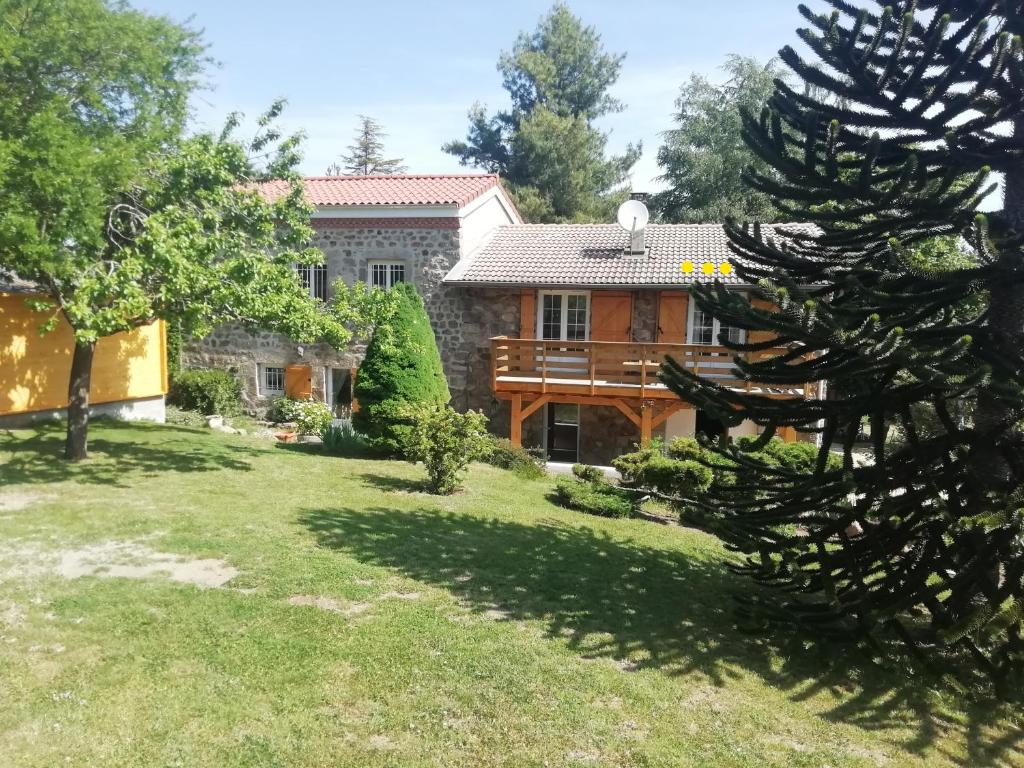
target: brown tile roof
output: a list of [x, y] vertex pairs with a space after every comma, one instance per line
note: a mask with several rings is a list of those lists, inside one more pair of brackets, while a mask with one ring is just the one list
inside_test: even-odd
[[[404, 175], [309, 177], [304, 179], [308, 199], [314, 206], [414, 205], [450, 205], [463, 206], [499, 184], [499, 176], [492, 174]], [[263, 193], [272, 199], [285, 194], [288, 188], [285, 181], [272, 181], [261, 186]]]
[[[454, 268], [444, 280], [454, 284], [564, 286], [683, 286], [697, 282], [709, 282], [717, 278], [726, 284], [742, 284], [741, 280], [723, 264], [735, 262], [723, 226], [716, 224], [656, 224], [648, 226], [646, 235], [647, 255], [640, 259], [623, 255], [629, 243], [629, 235], [615, 224], [579, 224], [557, 225], [528, 224], [501, 226], [489, 242]], [[792, 231], [813, 232], [813, 225], [789, 224], [784, 226]], [[688, 273], [683, 270], [684, 262], [692, 262], [693, 270]]]

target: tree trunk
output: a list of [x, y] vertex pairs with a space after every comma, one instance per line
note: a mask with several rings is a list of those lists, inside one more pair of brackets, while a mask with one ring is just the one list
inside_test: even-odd
[[67, 416], [68, 420], [65, 456], [69, 461], [79, 461], [88, 457], [87, 446], [89, 415], [89, 400], [92, 368], [95, 350], [95, 342], [77, 343], [74, 350], [69, 383]]
[[[999, 397], [1000, 380], [1006, 375], [996, 372], [991, 384], [979, 392], [974, 426], [981, 442], [972, 449], [974, 473], [983, 483], [982, 491], [1003, 485], [1010, 480], [1011, 471], [1009, 463], [991, 438], [985, 435], [1011, 419], [1016, 406]], [[989, 298], [989, 318], [990, 332], [1000, 351], [1006, 359], [1014, 359], [1024, 347], [1024, 293], [1019, 286], [1007, 280], [992, 286]], [[1003, 218], [1009, 226], [1019, 232], [1024, 232], [1024, 161], [1018, 160], [1015, 167], [1005, 174]], [[999, 261], [1009, 266], [1017, 264], [1022, 260], [1020, 250], [1008, 250], [999, 254]], [[1014, 122], [1014, 136], [1020, 141], [1024, 141], [1024, 116], [1018, 116]]]

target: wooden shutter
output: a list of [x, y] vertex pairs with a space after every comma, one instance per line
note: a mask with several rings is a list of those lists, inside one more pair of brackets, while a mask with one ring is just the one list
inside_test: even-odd
[[[760, 343], [768, 341], [775, 337], [771, 332], [763, 331], [750, 331], [748, 334], [748, 343]], [[775, 312], [779, 308], [772, 302], [758, 298], [751, 298], [750, 303], [755, 308]]]
[[685, 343], [687, 333], [688, 293], [681, 291], [663, 291], [659, 294], [658, 303], [658, 314], [657, 343]]
[[631, 332], [633, 301], [633, 294], [629, 292], [595, 291], [591, 296], [591, 326], [590, 337], [592, 341], [625, 342], [631, 341]]
[[521, 294], [521, 309], [519, 338], [524, 339], [532, 339], [536, 338], [536, 291], [530, 290], [528, 291], [524, 290]]
[[289, 365], [285, 371], [285, 395], [290, 398], [295, 399], [309, 399], [312, 395], [312, 367], [308, 365]]

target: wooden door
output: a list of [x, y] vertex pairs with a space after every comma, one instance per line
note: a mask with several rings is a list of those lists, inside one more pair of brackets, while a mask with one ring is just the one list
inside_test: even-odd
[[633, 292], [596, 291], [591, 294], [591, 325], [590, 338], [594, 341], [617, 342], [628, 342], [632, 340], [631, 330], [633, 306]]
[[312, 397], [312, 367], [308, 365], [289, 365], [285, 371], [285, 383], [284, 390], [286, 396], [292, 399], [308, 399]]
[[663, 291], [659, 293], [658, 306], [657, 343], [685, 343], [687, 331], [688, 293], [681, 291]]

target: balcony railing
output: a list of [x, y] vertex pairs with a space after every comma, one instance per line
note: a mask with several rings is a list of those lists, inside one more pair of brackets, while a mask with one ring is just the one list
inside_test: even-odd
[[[814, 385], [771, 387], [736, 378], [733, 360], [737, 353], [720, 346], [707, 345], [536, 340], [496, 337], [491, 339], [492, 389], [496, 392], [548, 394], [567, 394], [644, 399], [673, 399], [677, 397], [658, 378], [659, 368], [666, 356], [671, 356], [697, 375], [707, 377], [726, 387], [778, 397], [811, 398], [817, 390]], [[784, 349], [771, 349], [743, 355], [749, 359], [764, 359], [782, 354]]]

